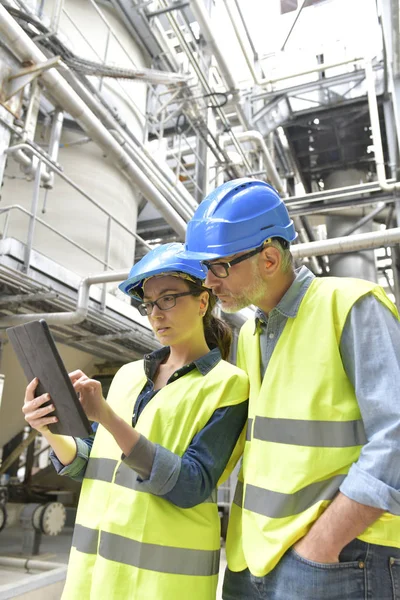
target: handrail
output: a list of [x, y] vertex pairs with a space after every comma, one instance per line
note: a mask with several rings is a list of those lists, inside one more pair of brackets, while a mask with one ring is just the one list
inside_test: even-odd
[[81, 188], [69, 177], [60, 169], [46, 157], [46, 154], [39, 151], [27, 141], [26, 142], [14, 145], [4, 150], [5, 153], [11, 153], [21, 150], [27, 150], [33, 154], [48, 166], [49, 169], [58, 175], [88, 200], [102, 212], [138, 241], [151, 250], [151, 246], [137, 234], [128, 228], [95, 200], [85, 191]]
[[[42, 225], [47, 228], [51, 231], [83, 252], [95, 260], [106, 266], [111, 270], [115, 270], [107, 262], [99, 258], [79, 244], [64, 234], [63, 234], [25, 208], [20, 205], [14, 204], [16, 205], [11, 205], [5, 206], [0, 209], [0, 215], [6, 213], [7, 217], [12, 210], [18, 210], [30, 217], [33, 218]], [[7, 232], [6, 226], [3, 230], [3, 238], [7, 237], [8, 230]]]

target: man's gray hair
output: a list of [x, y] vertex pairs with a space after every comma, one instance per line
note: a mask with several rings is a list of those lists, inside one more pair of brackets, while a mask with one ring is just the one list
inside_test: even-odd
[[287, 273], [292, 270], [293, 270], [294, 266], [294, 262], [293, 257], [290, 251], [290, 245], [283, 240], [283, 244], [281, 243], [280, 238], [272, 238], [268, 244], [279, 250], [281, 257], [281, 266], [282, 272]]

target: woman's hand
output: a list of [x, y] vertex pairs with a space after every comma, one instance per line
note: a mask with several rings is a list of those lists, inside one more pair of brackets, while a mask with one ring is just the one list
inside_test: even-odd
[[30, 426], [32, 428], [44, 434], [49, 432], [48, 427], [49, 424], [57, 422], [57, 417], [53, 414], [55, 409], [54, 405], [52, 403], [47, 406], [42, 406], [51, 400], [50, 395], [46, 393], [35, 398], [34, 394], [39, 380], [36, 378], [27, 385], [22, 411], [26, 421]]
[[79, 395], [80, 402], [88, 418], [92, 421], [102, 423], [105, 419], [108, 413], [108, 406], [103, 396], [101, 382], [88, 378], [87, 375], [80, 370], [75, 371], [70, 373], [69, 376], [75, 390]]

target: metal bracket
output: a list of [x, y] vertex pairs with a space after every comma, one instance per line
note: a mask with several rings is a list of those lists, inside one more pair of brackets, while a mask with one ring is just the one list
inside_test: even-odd
[[29, 83], [39, 76], [45, 71], [54, 67], [60, 62], [61, 58], [60, 56], [56, 56], [46, 61], [32, 65], [14, 72], [9, 75], [0, 98], [1, 102], [6, 102], [20, 91]]

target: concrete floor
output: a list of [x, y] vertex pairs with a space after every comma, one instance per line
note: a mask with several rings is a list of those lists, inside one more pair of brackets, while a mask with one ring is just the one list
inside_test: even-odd
[[[59, 600], [61, 597], [63, 582], [59, 581], [32, 591], [12, 596], [6, 591], [9, 584], [18, 582], [19, 585], [27, 582], [35, 573], [29, 573], [25, 570], [4, 568], [0, 567], [0, 600], [6, 600], [11, 597], [21, 600], [54, 600]], [[41, 554], [34, 558], [50, 562], [67, 564], [71, 542], [72, 534], [72, 528], [66, 528], [61, 535], [54, 537], [43, 536], [40, 548]], [[11, 528], [0, 532], [0, 555], [5, 556], [21, 557], [22, 539], [22, 529]], [[217, 595], [217, 600], [221, 600], [221, 595], [223, 575], [226, 565], [225, 550], [223, 547], [221, 555], [220, 574]]]

